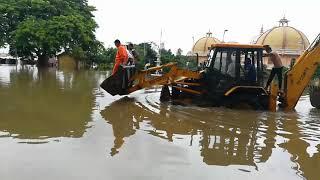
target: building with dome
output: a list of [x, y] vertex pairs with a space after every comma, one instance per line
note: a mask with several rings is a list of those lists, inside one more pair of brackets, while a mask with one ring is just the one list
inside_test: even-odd
[[[279, 26], [274, 27], [271, 29], [264, 32], [261, 28], [261, 32], [255, 43], [255, 44], [264, 45], [270, 45], [271, 48], [281, 56], [282, 60], [284, 66], [289, 67], [292, 60], [292, 59], [296, 59], [307, 49], [310, 44], [309, 40], [308, 39], [304, 33], [300, 31], [295, 28], [288, 25], [289, 21], [284, 16], [279, 22]], [[264, 62], [268, 67], [272, 67], [273, 66], [272, 62], [269, 62], [267, 57], [264, 61]]]
[[199, 63], [202, 63], [208, 59], [208, 56], [209, 50], [212, 44], [219, 43], [220, 43], [220, 40], [216, 39], [218, 38], [213, 37], [211, 32], [209, 31], [206, 35], [206, 36], [201, 38], [193, 45], [192, 52], [188, 54], [190, 55], [188, 56], [194, 56], [198, 55], [199, 59]]

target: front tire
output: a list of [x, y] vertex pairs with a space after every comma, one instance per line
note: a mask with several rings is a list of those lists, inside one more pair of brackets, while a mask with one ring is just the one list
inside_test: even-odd
[[166, 85], [165, 84], [162, 88], [161, 92], [160, 99], [161, 102], [165, 102], [169, 101], [171, 97], [169, 87]]
[[268, 106], [268, 100], [267, 96], [261, 96], [249, 94], [245, 94], [241, 93], [242, 94], [235, 94], [228, 97], [227, 97], [225, 105], [227, 108], [238, 109], [245, 109], [262, 110], [266, 110]]

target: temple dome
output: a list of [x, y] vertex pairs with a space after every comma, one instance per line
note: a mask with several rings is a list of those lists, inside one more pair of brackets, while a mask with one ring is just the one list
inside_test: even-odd
[[265, 45], [270, 45], [271, 48], [279, 53], [283, 54], [292, 55], [298, 55], [302, 53], [303, 51], [307, 49], [310, 43], [308, 39], [305, 34], [295, 28], [288, 25], [289, 21], [285, 18], [284, 18], [279, 21], [279, 26], [273, 28], [261, 34], [258, 38], [256, 42], [256, 44]]
[[200, 57], [201, 56], [207, 56], [209, 48], [210, 48], [212, 44], [219, 43], [221, 42], [217, 39], [213, 37], [212, 38], [212, 33], [210, 32], [208, 32], [206, 36], [207, 37], [204, 37], [198, 40], [194, 45], [192, 51], [193, 54], [198, 53]]

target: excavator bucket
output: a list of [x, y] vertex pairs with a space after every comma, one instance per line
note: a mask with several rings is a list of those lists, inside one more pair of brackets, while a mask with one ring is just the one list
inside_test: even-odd
[[125, 69], [121, 66], [120, 66], [117, 72], [113, 75], [109, 77], [101, 83], [100, 87], [113, 96], [118, 95], [124, 95], [128, 94], [127, 91], [127, 82], [125, 74], [126, 74]]

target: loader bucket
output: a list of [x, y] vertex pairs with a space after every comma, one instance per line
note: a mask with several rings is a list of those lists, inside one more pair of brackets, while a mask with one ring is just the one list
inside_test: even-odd
[[113, 75], [104, 80], [101, 84], [100, 87], [113, 96], [118, 95], [127, 95], [127, 80], [124, 78], [127, 77], [123, 75], [125, 74], [124, 68], [120, 66], [117, 72]]

